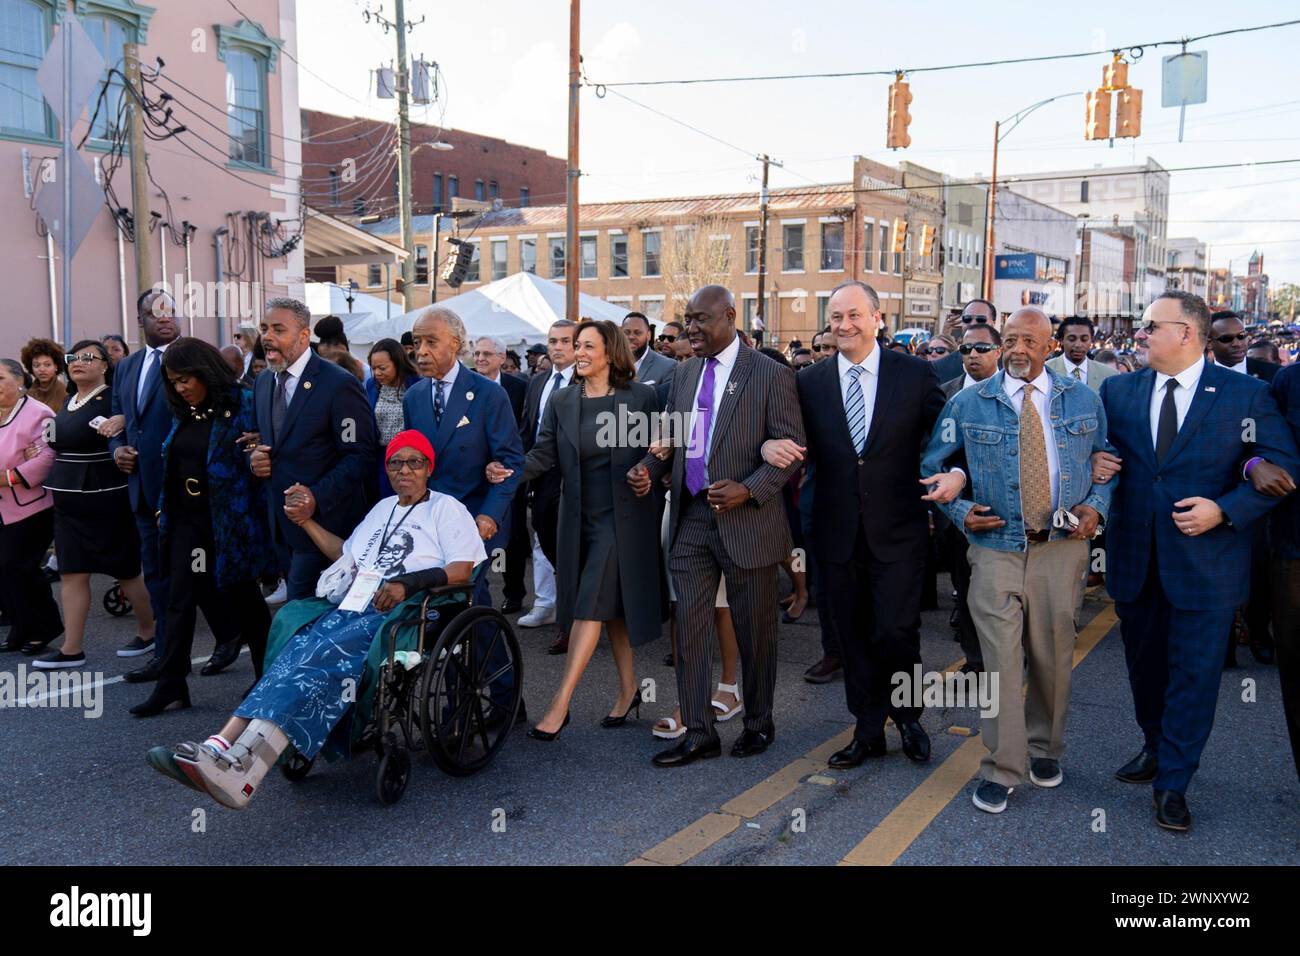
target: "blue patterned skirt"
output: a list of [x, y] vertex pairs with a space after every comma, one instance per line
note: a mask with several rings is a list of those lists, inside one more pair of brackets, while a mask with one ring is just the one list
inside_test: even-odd
[[366, 612], [329, 611], [308, 628], [291, 638], [261, 679], [234, 713], [238, 717], [269, 720], [281, 728], [301, 755], [311, 760], [318, 754], [332, 732], [358, 700], [367, 655], [385, 614], [369, 608]]

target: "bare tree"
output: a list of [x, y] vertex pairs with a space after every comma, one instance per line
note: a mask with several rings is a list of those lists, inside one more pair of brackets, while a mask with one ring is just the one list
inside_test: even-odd
[[696, 290], [707, 284], [724, 284], [731, 272], [732, 221], [720, 216], [710, 215], [694, 218], [685, 218], [664, 223], [661, 250], [661, 269], [665, 291], [665, 318], [671, 313], [677, 319], [682, 308]]

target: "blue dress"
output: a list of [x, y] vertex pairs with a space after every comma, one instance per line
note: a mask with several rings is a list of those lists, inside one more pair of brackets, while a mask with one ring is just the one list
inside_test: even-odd
[[311, 760], [318, 754], [333, 730], [350, 710], [358, 698], [366, 660], [373, 638], [386, 614], [369, 606], [363, 613], [333, 609], [291, 639], [234, 714], [238, 717], [269, 720], [281, 728], [302, 756]]

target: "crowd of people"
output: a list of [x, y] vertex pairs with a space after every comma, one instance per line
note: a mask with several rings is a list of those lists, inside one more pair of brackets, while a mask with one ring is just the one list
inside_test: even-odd
[[[217, 643], [201, 673], [224, 671], [247, 645], [257, 678], [222, 729], [205, 740], [149, 751], [155, 769], [232, 807], [243, 807], [286, 747], [311, 760], [341, 720], [374, 631], [392, 609], [426, 588], [452, 583], [472, 588], [476, 605], [497, 603], [525, 628], [558, 627], [550, 653], [567, 655], [563, 677], [526, 735], [542, 743], [560, 738], [602, 633], [608, 636], [617, 674], [602, 727], [621, 728], [641, 715], [636, 650], [669, 631], [677, 704], [650, 732], [673, 743], [652, 761], [673, 768], [721, 755], [720, 724], [742, 716], [731, 756], [759, 755], [776, 739], [777, 627], [816, 607], [823, 654], [803, 675], [815, 685], [843, 678], [854, 738], [828, 761], [841, 769], [886, 756], [891, 723], [907, 759], [924, 764], [932, 752], [921, 701], [896, 694], [899, 676], [920, 673], [921, 611], [937, 607], [937, 572], [948, 571], [956, 602], [950, 621], [971, 681], [995, 678], [996, 706], [981, 715], [986, 755], [971, 799], [982, 811], [1001, 813], [1017, 785], [1060, 786], [1074, 644], [1085, 587], [1104, 581], [1116, 604], [1141, 748], [1116, 778], [1153, 786], [1156, 823], [1170, 830], [1191, 826], [1185, 797], [1212, 725], [1220, 676], [1242, 635], [1260, 661], [1279, 664], [1293, 751], [1300, 750], [1300, 516], [1293, 476], [1300, 473], [1300, 375], [1271, 340], [1253, 338], [1238, 316], [1176, 290], [1155, 298], [1128, 340], [1100, 337], [1090, 320], [1023, 308], [1007, 316], [977, 298], [924, 342], [890, 342], [871, 286], [848, 280], [830, 294], [827, 328], [778, 350], [738, 327], [733, 293], [715, 284], [696, 290], [678, 320], [558, 321], [522, 357], [493, 336], [473, 338], [451, 308], [430, 306], [404, 337], [376, 342], [360, 362], [337, 316], [313, 322], [301, 301], [275, 298], [222, 349], [181, 334], [170, 296], [152, 289], [137, 300], [140, 348], [115, 335], [63, 347], [39, 338], [0, 364], [0, 607], [10, 628], [0, 650], [27, 654], [38, 669], [82, 667], [91, 574], [113, 577], [134, 610], [137, 633], [117, 654], [152, 658], [125, 679], [154, 687], [131, 711], [140, 718], [186, 706], [197, 611], [202, 610]], [[314, 598], [331, 603], [268, 653], [272, 605]], [[489, 555], [505, 556], [498, 579], [483, 566]], [[531, 563], [533, 604], [523, 607]]]

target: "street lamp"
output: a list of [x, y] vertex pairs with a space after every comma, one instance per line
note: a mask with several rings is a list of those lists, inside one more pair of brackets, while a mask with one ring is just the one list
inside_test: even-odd
[[[982, 290], [983, 296], [992, 302], [993, 298], [995, 243], [994, 221], [996, 206], [998, 146], [1002, 138], [1008, 135], [1031, 113], [1044, 106], [1061, 99], [1085, 94], [1081, 91], [1059, 95], [1039, 101], [1013, 114], [1005, 120], [995, 122], [995, 130], [986, 227], [985, 257]], [[1004, 133], [1001, 128], [1006, 124], [1010, 124]]]

